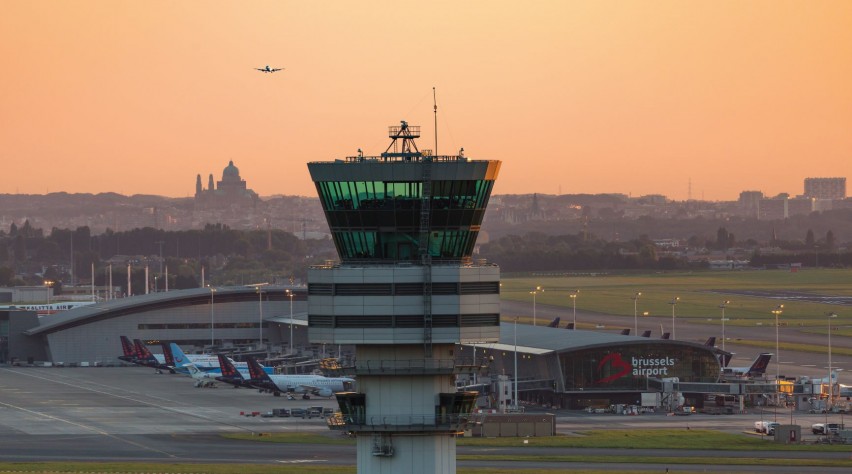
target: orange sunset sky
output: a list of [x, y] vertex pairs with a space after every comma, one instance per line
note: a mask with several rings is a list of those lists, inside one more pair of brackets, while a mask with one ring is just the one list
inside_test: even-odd
[[[233, 159], [250, 187], [262, 195], [283, 194], [316, 195], [305, 163], [354, 155], [359, 147], [372, 156], [388, 147], [387, 127], [405, 120], [424, 129], [419, 148], [433, 148], [432, 86], [437, 87], [439, 154], [452, 154], [463, 146], [468, 157], [504, 161], [494, 193], [660, 193], [677, 200], [692, 199], [735, 200], [741, 190], [801, 194], [805, 177], [849, 177], [852, 169], [852, 1], [361, 1], [32, 1], [0, 0], [0, 193], [109, 192], [188, 196], [194, 193], [196, 175], [221, 177], [221, 170]], [[266, 65], [287, 69], [268, 75], [252, 69]]]

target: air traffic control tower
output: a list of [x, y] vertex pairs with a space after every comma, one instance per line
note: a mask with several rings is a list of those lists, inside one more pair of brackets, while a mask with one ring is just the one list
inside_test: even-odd
[[311, 343], [356, 344], [356, 364], [343, 369], [356, 376], [357, 391], [337, 394], [342, 414], [335, 427], [356, 433], [358, 473], [456, 473], [455, 435], [463, 429], [475, 401], [476, 392], [457, 392], [454, 383], [455, 374], [477, 370], [475, 364], [454, 363], [454, 344], [499, 342], [499, 268], [471, 258], [492, 188], [500, 167], [500, 161], [470, 160], [463, 156], [433, 156], [429, 150], [417, 150], [418, 127], [404, 123], [389, 128], [390, 145], [380, 156], [357, 156], [309, 165], [341, 262], [308, 269], [308, 332]]

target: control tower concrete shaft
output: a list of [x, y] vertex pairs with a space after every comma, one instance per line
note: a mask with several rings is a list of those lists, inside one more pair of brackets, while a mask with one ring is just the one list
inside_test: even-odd
[[354, 156], [327, 162], [308, 163], [341, 262], [308, 269], [308, 333], [311, 343], [356, 344], [356, 363], [341, 370], [356, 376], [357, 391], [337, 394], [342, 415], [329, 425], [357, 434], [358, 473], [455, 473], [455, 434], [464, 429], [477, 393], [455, 391], [454, 375], [479, 369], [472, 362], [461, 362], [453, 356], [454, 344], [499, 342], [499, 267], [472, 259], [473, 248], [500, 165], [500, 161], [471, 160], [462, 155], [433, 157], [428, 150], [419, 151], [415, 143], [420, 128], [403, 123], [389, 128], [390, 147], [378, 156]]

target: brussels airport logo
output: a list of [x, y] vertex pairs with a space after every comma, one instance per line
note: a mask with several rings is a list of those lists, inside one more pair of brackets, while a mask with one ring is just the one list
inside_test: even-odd
[[651, 358], [631, 357], [629, 361], [624, 360], [621, 353], [612, 353], [607, 355], [599, 362], [597, 368], [600, 373], [608, 367], [611, 374], [596, 381], [595, 384], [607, 384], [626, 376], [630, 375], [635, 376], [668, 376], [668, 370], [674, 366], [677, 360], [671, 357], [659, 358]]

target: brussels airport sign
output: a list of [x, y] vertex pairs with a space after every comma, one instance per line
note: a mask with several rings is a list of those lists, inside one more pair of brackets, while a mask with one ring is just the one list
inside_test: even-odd
[[668, 372], [676, 363], [677, 359], [669, 357], [659, 358], [653, 358], [631, 357], [629, 361], [624, 359], [620, 353], [612, 353], [605, 356], [598, 364], [598, 370], [602, 372], [608, 365], [611, 375], [600, 379], [595, 383], [602, 384], [609, 383], [626, 376], [646, 376], [665, 377], [669, 375]]

